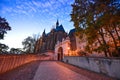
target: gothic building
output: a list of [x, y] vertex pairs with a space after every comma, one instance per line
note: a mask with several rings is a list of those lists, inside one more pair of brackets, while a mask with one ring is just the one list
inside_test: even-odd
[[[95, 42], [91, 45], [93, 46], [90, 46], [89, 50], [90, 50], [93, 52], [91, 53], [87, 51], [86, 52], [87, 40], [85, 34], [84, 36], [81, 40], [77, 35], [76, 37], [75, 32], [76, 30], [75, 29], [71, 29], [69, 33], [66, 33], [63, 26], [61, 24], [60, 26], [58, 21], [57, 19], [56, 26], [56, 27], [52, 29], [51, 30], [49, 33], [46, 33], [45, 30], [43, 31], [42, 35], [38, 40], [36, 43], [35, 50], [36, 53], [48, 53], [52, 52], [55, 57], [56, 61], [58, 58], [58, 60], [62, 60], [62, 59], [65, 55], [74, 56], [72, 55], [77, 56], [77, 55], [82, 56], [86, 56], [84, 55], [91, 56], [101, 56], [101, 57], [105, 56], [104, 52], [102, 51], [96, 51], [98, 52], [94, 51], [101, 46], [99, 43], [99, 41], [93, 41]], [[115, 51], [115, 47], [113, 41], [113, 40], [110, 36], [109, 34], [105, 34], [105, 38], [107, 45], [109, 45], [110, 52], [114, 52]], [[120, 46], [119, 40], [114, 30], [113, 34], [117, 42], [117, 46]], [[120, 36], [120, 31], [118, 27], [117, 30], [119, 31], [118, 33]], [[102, 40], [100, 36], [99, 38], [101, 40]]]
[[49, 51], [53, 51], [54, 53], [55, 45], [58, 41], [61, 42], [62, 42], [62, 39], [65, 39], [68, 35], [65, 31], [62, 25], [63, 24], [59, 25], [58, 19], [56, 23], [56, 28], [50, 29], [52, 30], [48, 33], [47, 34], [44, 29], [44, 33], [43, 31], [42, 35], [39, 39], [36, 44], [36, 48], [35, 52], [38, 53], [43, 53]]

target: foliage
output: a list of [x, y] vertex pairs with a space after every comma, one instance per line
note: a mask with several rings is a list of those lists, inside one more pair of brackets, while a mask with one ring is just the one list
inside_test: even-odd
[[7, 45], [0, 43], [0, 53], [7, 53], [7, 51], [9, 48]]
[[85, 51], [90, 52], [88, 53], [92, 53], [89, 45], [86, 45], [85, 47]]
[[100, 45], [98, 48], [94, 49], [94, 51], [98, 51], [98, 52], [106, 50], [106, 48], [109, 48], [109, 46], [104, 44]]
[[12, 54], [22, 54], [24, 52], [19, 48], [11, 48], [9, 53]]
[[11, 30], [11, 27], [10, 27], [8, 22], [7, 22], [5, 18], [0, 17], [0, 39], [3, 39], [4, 38], [4, 34], [8, 32], [7, 31]]
[[24, 49], [26, 53], [33, 53], [34, 51], [34, 49], [36, 41], [34, 38], [29, 36], [30, 37], [28, 37], [25, 39], [24, 40], [22, 43], [22, 45], [24, 46], [23, 50]]
[[[106, 51], [110, 52], [109, 51], [109, 47], [105, 45], [107, 45], [107, 40], [106, 42], [105, 36], [106, 34], [110, 34], [110, 36], [113, 40], [115, 47], [116, 50], [118, 50], [117, 42], [114, 36], [115, 33], [118, 37], [119, 40], [120, 35], [117, 33], [119, 33], [117, 29], [119, 28], [120, 30], [120, 4], [119, 0], [75, 0], [75, 1], [72, 5], [73, 9], [72, 10], [71, 17], [71, 21], [75, 22], [74, 23], [75, 28], [78, 29], [82, 29], [82, 31], [80, 30], [78, 30], [77, 35], [81, 34], [81, 33], [85, 34], [87, 41], [87, 45], [91, 45], [95, 42], [94, 41], [98, 40], [98, 41], [100, 45], [100, 47], [98, 47], [98, 49], [104, 51], [106, 55]], [[112, 33], [113, 29], [116, 32]], [[100, 39], [101, 37], [101, 41]]]

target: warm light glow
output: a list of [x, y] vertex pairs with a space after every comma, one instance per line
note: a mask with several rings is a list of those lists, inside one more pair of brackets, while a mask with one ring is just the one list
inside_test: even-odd
[[66, 48], [69, 50], [70, 50], [70, 47]]

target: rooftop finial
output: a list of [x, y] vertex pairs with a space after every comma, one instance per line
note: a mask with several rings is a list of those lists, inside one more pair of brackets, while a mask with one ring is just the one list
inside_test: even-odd
[[42, 36], [45, 36], [46, 35], [45, 30], [45, 28], [42, 34]]
[[57, 18], [56, 27], [59, 26], [59, 22]]

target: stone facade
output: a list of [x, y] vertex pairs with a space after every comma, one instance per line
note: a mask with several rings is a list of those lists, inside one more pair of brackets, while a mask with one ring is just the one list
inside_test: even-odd
[[59, 42], [59, 40], [55, 46], [55, 50], [54, 53], [55, 51], [54, 58], [56, 60], [62, 60], [64, 56], [68, 56], [70, 51], [70, 38], [68, 36], [67, 38], [62, 40], [62, 42]]
[[36, 44], [36, 48], [35, 52], [38, 53], [44, 53], [49, 51], [53, 51], [53, 53], [55, 49], [55, 45], [58, 41], [61, 42], [64, 37], [64, 40], [67, 36], [67, 34], [64, 29], [62, 25], [63, 24], [59, 25], [59, 23], [57, 20], [56, 24], [56, 28], [50, 29], [52, 30], [48, 33], [45, 32], [45, 29], [42, 35], [39, 40], [38, 40]]
[[76, 51], [77, 47], [76, 46], [76, 42], [75, 29], [71, 29], [69, 33], [67, 34], [65, 31], [63, 26], [61, 25], [63, 24], [59, 25], [58, 19], [56, 23], [56, 28], [50, 29], [52, 30], [48, 33], [47, 34], [44, 29], [44, 33], [43, 31], [42, 35], [38, 40], [36, 44], [36, 48], [35, 52], [38, 53], [39, 53], [53, 52], [54, 53], [55, 52], [55, 48], [57, 48], [54, 46], [58, 44], [56, 43], [62, 43], [60, 42], [64, 43], [66, 39], [69, 40], [66, 38], [69, 38], [70, 42], [69, 41], [69, 46], [71, 51]]
[[[98, 41], [93, 41], [95, 42], [91, 45], [93, 46], [90, 46], [90, 50], [93, 52], [90, 52], [86, 51], [87, 40], [85, 34], [84, 37], [81, 39], [75, 35], [75, 31], [77, 30], [73, 29], [72, 29], [68, 32], [70, 33], [66, 33], [63, 26], [58, 24], [60, 23], [57, 20], [56, 25], [56, 27], [52, 29], [51, 30], [49, 33], [46, 33], [45, 30], [43, 31], [42, 35], [38, 40], [35, 47], [36, 47], [35, 50], [36, 48], [35, 52], [38, 53], [50, 53], [52, 52], [55, 57], [56, 55], [55, 59], [63, 60], [61, 59], [67, 54], [69, 56], [89, 56], [104, 57], [105, 55], [103, 51], [94, 51], [94, 49], [97, 49], [100, 45]], [[107, 45], [110, 45], [110, 50], [113, 50], [114, 49], [113, 42], [110, 40], [112, 40], [109, 35], [106, 34], [105, 37], [106, 42], [110, 44]], [[102, 41], [102, 40], [100, 37], [99, 39]], [[120, 45], [120, 44], [118, 45], [119, 47]], [[115, 34], [114, 36], [116, 36]]]

